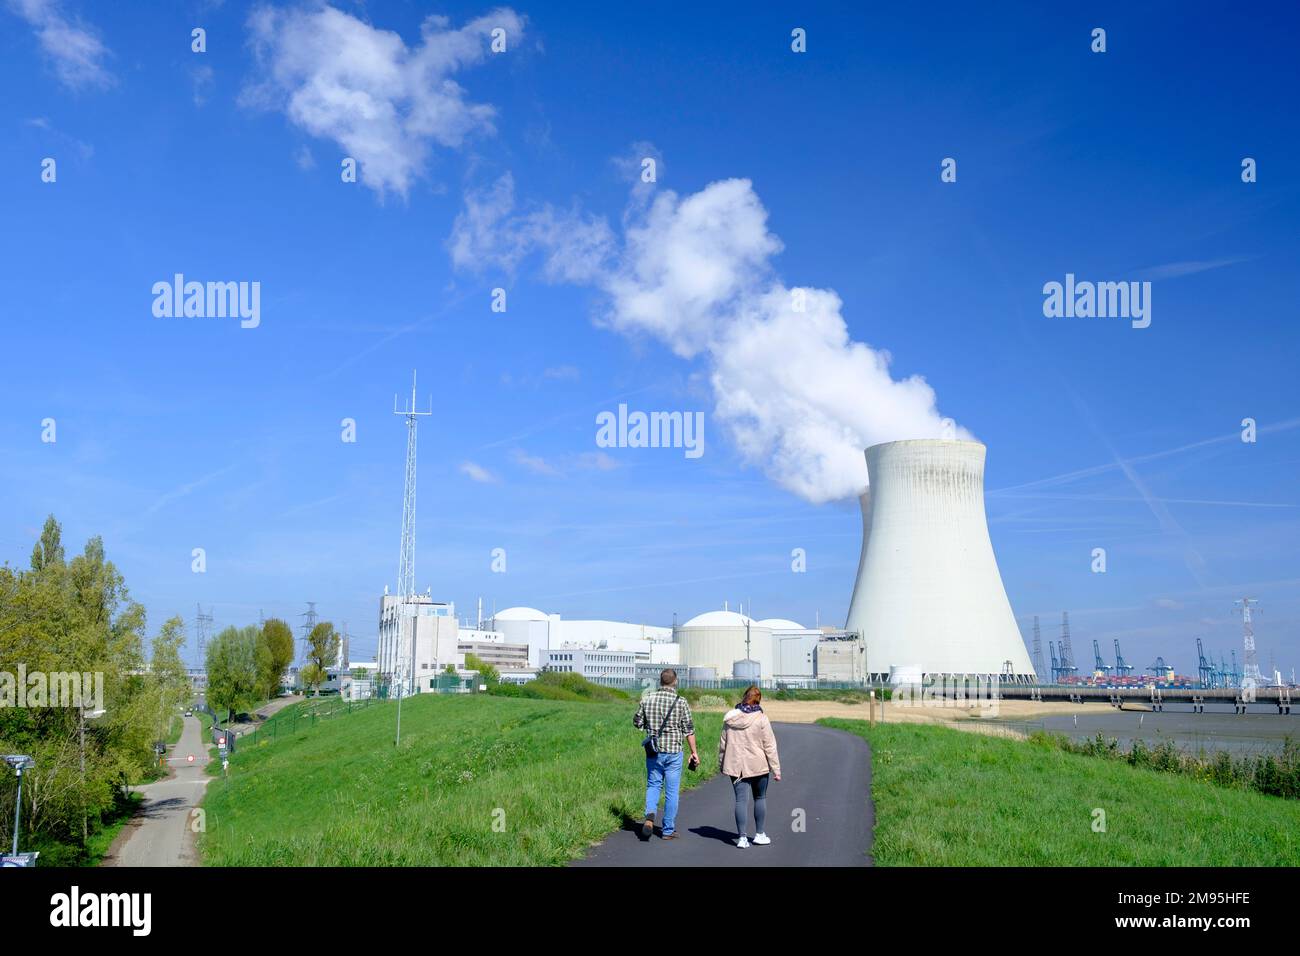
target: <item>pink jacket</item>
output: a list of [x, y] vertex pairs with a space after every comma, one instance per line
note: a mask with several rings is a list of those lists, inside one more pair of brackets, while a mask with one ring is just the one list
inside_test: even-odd
[[747, 778], [769, 773], [780, 774], [780, 767], [778, 753], [774, 734], [767, 716], [761, 711], [746, 713], [733, 708], [724, 717], [722, 734], [719, 742], [718, 763], [720, 772], [732, 777]]

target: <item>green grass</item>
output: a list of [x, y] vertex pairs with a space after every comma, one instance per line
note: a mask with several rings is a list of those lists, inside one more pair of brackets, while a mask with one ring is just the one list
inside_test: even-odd
[[[241, 749], [231, 762], [229, 780], [211, 783], [205, 802], [208, 830], [199, 843], [205, 864], [226, 866], [259, 865], [560, 865], [643, 811], [644, 760], [639, 749], [641, 734], [630, 725], [635, 704], [521, 699], [490, 695], [428, 695], [403, 701], [401, 749], [392, 746], [396, 703], [385, 702], [311, 723], [299, 722], [296, 733], [261, 738], [261, 744]], [[706, 771], [712, 769], [713, 743], [720, 732], [720, 715], [696, 715]], [[706, 773], [683, 773], [684, 789], [705, 781]]]
[[[1300, 803], [1100, 758], [1065, 752], [1054, 745], [988, 737], [941, 727], [896, 724], [869, 726], [866, 722], [827, 718], [819, 723], [861, 735], [871, 743], [876, 824], [873, 853], [879, 865], [952, 866], [1300, 866]], [[1095, 809], [1104, 810], [1106, 832], [1093, 832]]]

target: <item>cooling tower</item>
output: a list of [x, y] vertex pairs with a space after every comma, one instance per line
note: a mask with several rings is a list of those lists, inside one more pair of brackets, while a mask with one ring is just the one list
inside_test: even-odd
[[984, 507], [983, 477], [986, 449], [980, 442], [948, 440], [905, 440], [876, 445], [865, 450], [870, 486], [862, 497], [863, 539], [859, 568], [845, 628], [865, 638], [868, 670], [873, 674], [887, 674], [893, 669], [917, 669], [931, 675], [1008, 675], [1016, 681], [1032, 680], [1032, 667], [1010, 607], [991, 546]]

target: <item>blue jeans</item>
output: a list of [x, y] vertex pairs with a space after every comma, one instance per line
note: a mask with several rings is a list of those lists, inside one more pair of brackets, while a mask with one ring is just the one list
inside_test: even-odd
[[666, 790], [666, 798], [665, 809], [662, 821], [662, 835], [667, 836], [673, 834], [679, 798], [679, 793], [683, 761], [683, 752], [660, 753], [654, 758], [646, 757], [647, 781], [645, 807], [647, 817], [656, 812], [662, 790]]

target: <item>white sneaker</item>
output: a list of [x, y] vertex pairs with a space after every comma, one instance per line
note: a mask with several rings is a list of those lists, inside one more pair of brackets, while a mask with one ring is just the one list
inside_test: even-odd
[[753, 841], [754, 845], [767, 845], [771, 843], [771, 839], [763, 833], [757, 833]]
[[736, 842], [737, 847], [741, 849], [749, 848], [750, 844], [745, 835], [741, 835]]

